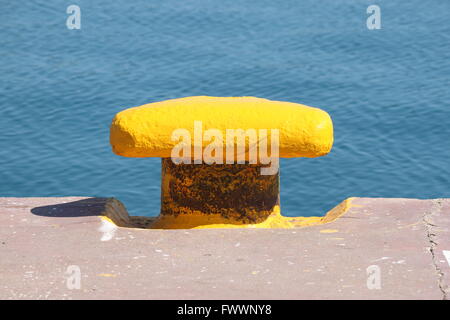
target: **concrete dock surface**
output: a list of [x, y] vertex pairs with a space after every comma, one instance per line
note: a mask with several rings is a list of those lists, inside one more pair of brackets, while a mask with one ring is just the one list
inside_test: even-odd
[[326, 224], [294, 229], [224, 229], [154, 230], [118, 227], [104, 218], [106, 198], [63, 197], [59, 198], [0, 198], [0, 299], [440, 299], [450, 299], [450, 199], [419, 200], [415, 199], [353, 198], [351, 208], [335, 221]]

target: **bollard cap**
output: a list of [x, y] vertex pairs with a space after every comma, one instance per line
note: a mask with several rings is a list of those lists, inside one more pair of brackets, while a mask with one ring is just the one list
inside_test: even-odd
[[[194, 145], [194, 122], [201, 123], [202, 133], [210, 129], [218, 129], [223, 134], [224, 147], [230, 143], [226, 138], [226, 129], [254, 129], [258, 135], [259, 129], [267, 129], [268, 134], [267, 149], [270, 154], [271, 148], [271, 130], [278, 129], [279, 135], [279, 157], [289, 158], [294, 157], [317, 157], [325, 155], [330, 152], [333, 142], [333, 126], [330, 116], [323, 110], [295, 103], [276, 101], [253, 97], [221, 97], [195, 96], [152, 103], [127, 109], [116, 114], [112, 122], [110, 130], [110, 141], [114, 153], [121, 156], [130, 157], [171, 157], [172, 150], [180, 142], [172, 137], [173, 132], [178, 129], [185, 129], [189, 133]], [[203, 138], [202, 145], [203, 150], [209, 145], [214, 142]], [[258, 138], [257, 145], [262, 144]]]

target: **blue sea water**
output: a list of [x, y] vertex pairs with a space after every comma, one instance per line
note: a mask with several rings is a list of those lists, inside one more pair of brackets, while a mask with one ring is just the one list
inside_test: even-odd
[[[82, 1], [70, 0], [0, 1], [0, 196], [114, 196], [124, 202], [131, 214], [153, 216], [159, 214], [160, 180], [160, 158], [132, 159], [113, 155], [109, 143], [109, 126], [114, 114], [125, 108], [167, 99], [195, 95], [226, 96], [254, 96], [301, 103], [324, 109], [332, 116], [335, 130], [335, 143], [331, 154], [317, 159], [281, 159], [281, 202], [283, 215], [322, 215], [345, 198], [354, 196], [434, 198], [450, 196], [450, 1], [436, 0], [389, 1], [385, 0], [290, 0], [276, 1], [186, 0]], [[81, 30], [68, 30], [66, 8], [72, 3], [81, 7]], [[367, 30], [367, 6], [377, 4], [381, 9], [381, 30]]]

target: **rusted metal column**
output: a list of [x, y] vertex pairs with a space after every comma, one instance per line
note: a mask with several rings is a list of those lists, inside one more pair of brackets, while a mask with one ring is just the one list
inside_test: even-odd
[[279, 205], [279, 173], [272, 175], [260, 175], [261, 165], [245, 164], [174, 164], [170, 158], [162, 158], [161, 208], [161, 215], [171, 215], [175, 217], [180, 215], [203, 214], [208, 215], [217, 214], [231, 221], [240, 221], [245, 224], [252, 223], [259, 223], [267, 219], [274, 211], [275, 206]]

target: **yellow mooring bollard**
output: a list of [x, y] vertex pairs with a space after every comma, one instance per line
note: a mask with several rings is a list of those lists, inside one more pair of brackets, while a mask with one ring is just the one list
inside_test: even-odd
[[119, 112], [113, 120], [110, 133], [110, 141], [115, 154], [127, 157], [162, 157], [161, 213], [148, 228], [180, 229], [187, 228], [289, 228], [316, 224], [335, 220], [345, 209], [345, 202], [331, 211], [324, 217], [285, 217], [280, 214], [278, 157], [317, 157], [328, 154], [333, 144], [333, 128], [331, 119], [325, 111], [296, 103], [282, 102], [252, 97], [214, 97], [198, 96], [152, 103]]

